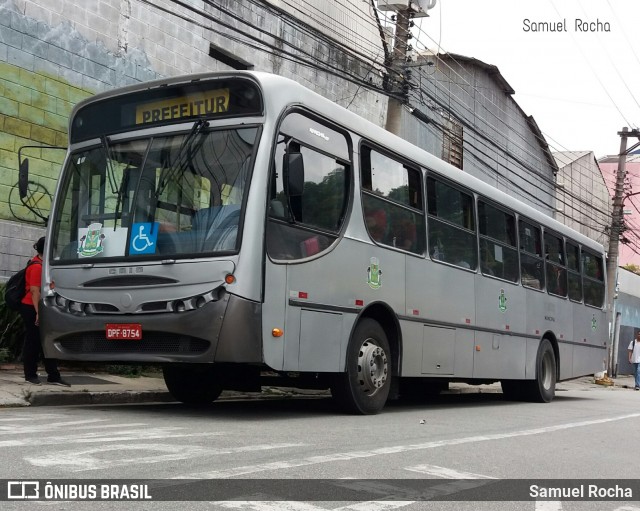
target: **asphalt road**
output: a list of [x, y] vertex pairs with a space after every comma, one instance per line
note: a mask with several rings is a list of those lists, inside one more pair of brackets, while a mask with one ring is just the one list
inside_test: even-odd
[[[126, 478], [130, 484], [153, 478], [151, 494], [170, 495], [185, 502], [130, 502], [126, 509], [245, 509], [261, 511], [381, 510], [402, 508], [407, 511], [427, 509], [460, 510], [472, 509], [557, 511], [562, 510], [640, 511], [640, 456], [640, 392], [596, 390], [563, 392], [550, 404], [514, 403], [503, 400], [502, 394], [473, 394], [445, 396], [427, 403], [392, 403], [382, 414], [366, 417], [337, 415], [329, 399], [292, 399], [261, 401], [219, 402], [204, 408], [190, 408], [177, 404], [17, 408], [0, 410], [0, 478], [14, 480], [66, 481], [74, 484]], [[562, 480], [556, 486], [588, 484], [593, 479], [605, 479], [604, 486], [631, 487], [632, 497], [597, 502], [569, 499], [509, 501], [534, 485], [548, 486], [547, 479]], [[40, 505], [55, 509], [123, 509], [125, 504], [114, 502], [28, 502], [0, 503], [3, 509], [31, 509]], [[237, 482], [226, 494], [220, 480]], [[450, 502], [420, 500], [433, 496]]]

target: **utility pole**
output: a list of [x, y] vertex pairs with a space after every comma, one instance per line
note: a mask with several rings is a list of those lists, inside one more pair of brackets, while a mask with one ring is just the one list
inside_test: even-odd
[[626, 126], [618, 134], [621, 138], [619, 157], [613, 200], [612, 216], [607, 264], [607, 283], [608, 287], [607, 300], [607, 305], [609, 309], [609, 323], [611, 331], [610, 346], [608, 358], [608, 375], [615, 378], [617, 370], [617, 360], [614, 360], [614, 356], [617, 352], [618, 337], [614, 325], [616, 308], [615, 307], [620, 236], [623, 230], [624, 186], [626, 161], [628, 153], [640, 145], [640, 143], [636, 144], [627, 151], [627, 137], [632, 136], [640, 138], [640, 130], [629, 131]]
[[[391, 79], [389, 81], [391, 91], [396, 91], [398, 95], [389, 97], [386, 124], [386, 130], [397, 135], [401, 135], [400, 130], [403, 106], [408, 103], [409, 81], [409, 72], [406, 65], [408, 60], [410, 46], [408, 42], [412, 35], [410, 31], [414, 18], [428, 16], [427, 12], [436, 5], [436, 0], [378, 0], [377, 4], [379, 10], [393, 10], [395, 14], [394, 44], [390, 66]], [[400, 78], [401, 86], [395, 88], [392, 84]], [[430, 122], [423, 115], [422, 122]], [[416, 111], [414, 115], [420, 118], [420, 112]]]
[[[403, 76], [407, 57], [408, 42], [410, 33], [410, 22], [412, 10], [408, 7], [405, 9], [397, 11], [394, 40], [393, 59], [391, 67], [392, 73], [396, 76]], [[394, 97], [389, 97], [386, 124], [386, 130], [397, 135], [400, 135], [401, 114], [404, 102]]]

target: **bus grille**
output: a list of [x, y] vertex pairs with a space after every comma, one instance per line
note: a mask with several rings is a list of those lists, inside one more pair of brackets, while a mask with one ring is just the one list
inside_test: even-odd
[[209, 341], [184, 335], [158, 332], [145, 332], [142, 340], [106, 340], [104, 331], [90, 332], [70, 335], [59, 340], [60, 346], [68, 353], [142, 353], [171, 354], [195, 354], [204, 353], [211, 346]]

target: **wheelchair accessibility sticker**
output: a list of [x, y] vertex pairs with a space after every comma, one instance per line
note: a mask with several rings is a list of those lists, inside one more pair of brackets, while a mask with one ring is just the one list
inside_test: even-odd
[[129, 251], [131, 255], [140, 254], [151, 254], [156, 252], [156, 247], [159, 223], [155, 222], [156, 223], [134, 223], [132, 229]]

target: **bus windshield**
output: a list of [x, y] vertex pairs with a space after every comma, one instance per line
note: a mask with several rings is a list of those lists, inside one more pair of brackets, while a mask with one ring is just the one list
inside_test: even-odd
[[73, 152], [68, 159], [53, 217], [52, 263], [111, 258], [125, 259], [156, 258], [166, 259], [236, 251], [243, 202], [248, 185], [254, 147], [258, 141], [258, 127], [208, 130], [206, 121], [198, 120], [189, 133], [113, 142], [103, 136], [99, 145]]

